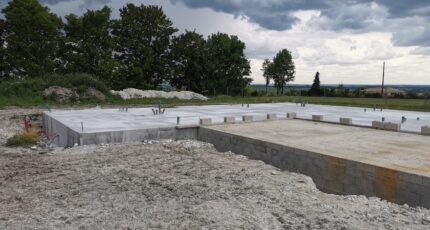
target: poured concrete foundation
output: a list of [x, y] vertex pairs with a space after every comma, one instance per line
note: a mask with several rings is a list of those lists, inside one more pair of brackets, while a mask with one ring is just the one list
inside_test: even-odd
[[119, 109], [96, 109], [98, 108], [79, 110], [54, 110], [44, 114], [55, 119], [76, 132], [92, 133], [99, 132], [138, 129], [144, 129], [164, 127], [173, 127], [177, 125], [178, 117], [180, 118], [180, 125], [199, 125], [199, 118], [211, 118], [213, 123], [222, 123], [225, 117], [235, 117], [235, 121], [241, 121], [243, 116], [253, 116], [253, 120], [265, 120], [268, 114], [276, 114], [278, 118], [285, 118], [288, 112], [290, 114], [289, 118], [297, 117], [303, 119], [311, 119], [313, 115], [323, 115], [324, 121], [333, 122], [339, 122], [340, 117], [352, 118], [353, 123], [358, 125], [371, 126], [372, 121], [381, 121], [383, 117], [386, 122], [400, 123], [403, 117], [407, 118], [406, 122], [402, 123], [401, 130], [406, 131], [421, 132], [421, 126], [430, 126], [430, 113], [423, 112], [403, 111], [396, 110], [370, 111], [364, 112], [363, 108], [316, 105], [309, 105], [302, 107], [293, 103], [272, 103], [268, 104], [250, 104], [249, 108], [246, 106], [234, 105], [183, 106], [171, 108], [166, 108], [165, 113], [160, 115], [154, 115], [151, 107], [147, 108], [130, 108], [125, 112]]
[[53, 139], [52, 144], [63, 147], [70, 147], [76, 145], [85, 145], [111, 143], [122, 143], [148, 140], [169, 139], [197, 139], [197, 126], [179, 126], [167, 127], [134, 129], [105, 131], [101, 132], [80, 132], [72, 129], [59, 122], [45, 113], [43, 117], [45, 132]]
[[[428, 129], [420, 127], [430, 123], [430, 115], [426, 113], [395, 111], [376, 112], [368, 113], [355, 108], [324, 106], [313, 106], [309, 105], [305, 108], [287, 104], [262, 104], [245, 107], [238, 105], [206, 106], [192, 106], [167, 109], [165, 114], [155, 115], [151, 112], [151, 108], [131, 109], [126, 112], [115, 109], [93, 109], [73, 111], [62, 111], [44, 112], [43, 119], [45, 131], [56, 146], [87, 145], [117, 142], [121, 143], [157, 139], [196, 139], [214, 144], [221, 151], [231, 151], [264, 161], [282, 169], [302, 173], [311, 177], [320, 189], [327, 192], [342, 194], [354, 194], [379, 197], [397, 203], [430, 208], [430, 145], [429, 136], [373, 129], [369, 127], [398, 131], [411, 131], [426, 134]], [[331, 122], [339, 122], [347, 125], [339, 125], [285, 118], [311, 119], [314, 112], [321, 114], [318, 121]], [[410, 117], [419, 116], [421, 119], [412, 119], [400, 125], [395, 117], [401, 118], [402, 113]], [[354, 125], [364, 125], [370, 128], [350, 127], [352, 120]], [[375, 117], [383, 115], [386, 122], [377, 121]], [[210, 126], [199, 127], [199, 123]]]
[[198, 139], [212, 143], [221, 151], [230, 151], [264, 161], [282, 169], [301, 173], [312, 177], [319, 189], [327, 192], [339, 194], [353, 194], [379, 197], [395, 203], [430, 208], [430, 146], [428, 137], [413, 134], [389, 132], [370, 129], [296, 120], [284, 120], [233, 125], [224, 125], [200, 128]]

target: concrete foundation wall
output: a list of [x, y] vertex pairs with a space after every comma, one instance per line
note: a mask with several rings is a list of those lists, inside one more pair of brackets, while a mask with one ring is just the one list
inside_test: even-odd
[[211, 143], [220, 151], [232, 151], [238, 154], [245, 155], [253, 159], [261, 160], [281, 169], [304, 174], [310, 176], [320, 190], [331, 193], [340, 194], [350, 194], [372, 196], [379, 197], [388, 201], [400, 204], [407, 204], [413, 206], [422, 206], [430, 209], [430, 178], [422, 176], [362, 163], [345, 159], [302, 150], [268, 142], [236, 135], [219, 131], [204, 127], [200, 127], [198, 134], [199, 140]]
[[53, 118], [44, 112], [43, 117], [43, 125], [45, 133], [51, 138], [58, 134], [58, 137], [51, 143], [60, 147], [70, 147], [76, 144], [81, 145], [85, 145], [109, 143], [121, 143], [138, 141], [164, 139], [197, 139], [197, 131], [198, 127], [194, 126], [190, 127], [183, 126], [151, 129], [129, 130], [88, 133], [79, 133], [69, 128], [62, 123]]
[[[74, 146], [75, 142], [79, 144], [80, 135], [79, 133], [74, 131], [55, 119], [45, 113], [44, 112], [42, 117], [43, 121], [43, 126], [45, 134], [51, 139], [55, 137], [53, 140], [52, 144], [62, 147], [69, 147]], [[59, 135], [56, 137], [54, 136]]]
[[198, 127], [186, 127], [182, 128], [178, 127], [170, 127], [166, 128], [147, 129], [139, 130], [134, 130], [116, 131], [110, 132], [88, 133], [83, 133], [80, 139], [80, 145], [100, 144], [105, 143], [118, 143], [133, 142], [147, 140], [173, 139], [197, 139], [197, 131]]

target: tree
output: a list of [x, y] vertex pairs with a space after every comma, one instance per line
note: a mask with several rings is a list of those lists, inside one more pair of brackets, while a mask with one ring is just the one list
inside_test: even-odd
[[271, 79], [274, 79], [275, 77], [274, 65], [273, 62], [268, 59], [265, 59], [262, 66], [263, 74], [264, 77], [266, 82], [266, 95], [268, 91], [268, 86], [270, 83]]
[[287, 83], [294, 80], [295, 76], [295, 67], [291, 54], [287, 49], [283, 49], [277, 53], [273, 60], [274, 68], [274, 77], [275, 85], [277, 89], [277, 95], [281, 90], [281, 94], [284, 94], [284, 88], [286, 84]]
[[132, 4], [128, 4], [120, 10], [120, 19], [115, 21], [113, 27], [113, 33], [116, 45], [115, 48], [115, 58], [123, 65], [120, 69], [121, 74], [125, 76], [125, 82], [124, 86], [145, 89], [153, 89], [161, 84], [166, 73], [166, 68], [168, 64], [166, 56], [171, 36], [178, 30], [173, 27], [171, 22], [164, 13], [161, 7], [155, 6], [136, 6]]
[[62, 26], [61, 19], [49, 11], [48, 7], [44, 7], [36, 0], [12, 0], [3, 10], [6, 20], [6, 27], [8, 31], [6, 39], [6, 53], [7, 61], [10, 65], [12, 74], [22, 77], [35, 77], [44, 75], [55, 71], [58, 64], [58, 48], [61, 35], [60, 30]]
[[207, 90], [214, 90], [216, 92], [227, 92], [227, 94], [239, 94], [253, 79], [245, 77], [251, 73], [250, 68], [250, 64], [244, 54], [245, 44], [239, 40], [237, 36], [231, 36], [221, 33], [217, 33], [208, 37], [207, 45], [208, 53], [207, 63], [208, 73], [208, 80], [206, 83]]
[[96, 76], [108, 78], [111, 74], [115, 65], [112, 55], [113, 49], [113, 42], [110, 33], [110, 20], [111, 10], [107, 7], [102, 8], [104, 9], [94, 11], [88, 10], [83, 16], [79, 17], [73, 14], [65, 16], [66, 22], [64, 29], [66, 36], [65, 40], [63, 57], [64, 61], [64, 71], [68, 73], [74, 73], [79, 72], [91, 74]]
[[0, 19], [0, 79], [7, 77], [9, 68], [8, 67], [6, 53], [6, 29], [6, 24], [4, 20], [2, 19]]
[[201, 93], [205, 87], [205, 81], [207, 80], [206, 59], [207, 55], [206, 42], [203, 36], [193, 31], [186, 31], [185, 33], [172, 38], [168, 58], [170, 62], [170, 84], [180, 89], [184, 87], [188, 90]]
[[311, 96], [321, 96], [322, 92], [321, 93], [320, 83], [319, 72], [316, 72], [313, 83], [308, 93]]

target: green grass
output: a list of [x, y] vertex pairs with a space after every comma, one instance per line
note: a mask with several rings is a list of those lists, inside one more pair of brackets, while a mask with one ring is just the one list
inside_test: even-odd
[[430, 111], [430, 105], [423, 99], [400, 99], [390, 98], [386, 99], [380, 98], [353, 98], [331, 97], [302, 97], [298, 98], [295, 98], [295, 100], [299, 100], [306, 101], [312, 104], [334, 105], [341, 106], [366, 107], [370, 108], [374, 106], [381, 106], [387, 109], [409, 110], [416, 111]]
[[428, 105], [424, 99], [397, 99], [391, 98], [387, 99], [375, 98], [352, 98], [330, 97], [298, 97], [290, 96], [270, 97], [266, 96], [260, 97], [230, 97], [226, 96], [212, 97], [207, 101], [193, 100], [165, 99], [156, 98], [138, 99], [123, 100], [116, 96], [111, 96], [104, 102], [93, 99], [80, 101], [79, 103], [75, 103], [61, 104], [57, 102], [44, 100], [41, 96], [32, 96], [14, 97], [0, 96], [0, 108], [4, 108], [12, 106], [23, 107], [35, 107], [42, 106], [47, 103], [48, 104], [55, 107], [73, 107], [80, 106], [111, 105], [138, 106], [151, 105], [155, 105], [160, 102], [164, 105], [170, 107], [180, 105], [199, 105], [222, 104], [260, 103], [283, 102], [296, 102], [303, 101], [313, 104], [345, 106], [362, 107], [372, 108], [374, 106], [381, 106], [386, 109], [393, 109], [419, 111], [430, 111], [430, 105]]

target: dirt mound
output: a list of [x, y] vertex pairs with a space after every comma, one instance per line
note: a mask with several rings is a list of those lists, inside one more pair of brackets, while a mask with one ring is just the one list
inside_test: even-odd
[[56, 86], [52, 86], [44, 90], [43, 95], [44, 98], [50, 98], [56, 100], [60, 102], [67, 102], [73, 100], [77, 100], [79, 99], [79, 95], [75, 92], [70, 89], [62, 87]]
[[143, 98], [176, 98], [186, 100], [190, 100], [194, 99], [201, 100], [208, 100], [208, 98], [200, 94], [194, 92], [188, 91], [178, 91], [168, 92], [152, 90], [141, 90], [133, 88], [129, 88], [119, 91], [111, 91], [112, 95], [117, 95], [124, 99]]
[[86, 92], [85, 93], [84, 99], [85, 98], [95, 98], [102, 101], [106, 100], [106, 96], [101, 92], [98, 90], [94, 88], [88, 88]]

